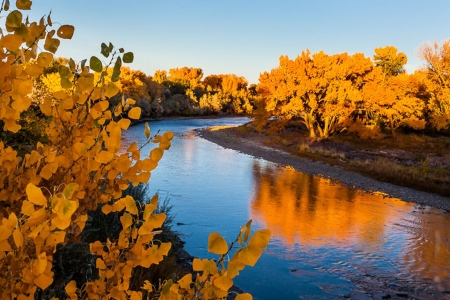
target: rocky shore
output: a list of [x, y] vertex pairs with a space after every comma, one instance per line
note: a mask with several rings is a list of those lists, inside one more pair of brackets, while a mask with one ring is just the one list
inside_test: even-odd
[[218, 145], [273, 162], [285, 166], [291, 166], [301, 172], [338, 181], [347, 186], [374, 193], [381, 193], [387, 196], [401, 199], [405, 201], [450, 211], [450, 197], [446, 197], [435, 194], [424, 192], [379, 181], [363, 176], [355, 172], [349, 171], [340, 166], [334, 166], [329, 164], [311, 160], [291, 154], [278, 148], [268, 147], [263, 143], [264, 139], [257, 134], [242, 136], [230, 130], [224, 130], [215, 128], [199, 129], [197, 135]]

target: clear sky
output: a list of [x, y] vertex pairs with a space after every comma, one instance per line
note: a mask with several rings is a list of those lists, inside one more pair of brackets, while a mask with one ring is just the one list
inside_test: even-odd
[[52, 21], [76, 26], [73, 40], [63, 40], [56, 55], [70, 57], [77, 61], [96, 55], [100, 58], [100, 44], [110, 42], [117, 47], [134, 52], [135, 60], [129, 67], [139, 69], [151, 76], [155, 71], [185, 66], [201, 68], [205, 75], [233, 73], [246, 78], [251, 83], [258, 83], [259, 74], [277, 67], [280, 54], [293, 58], [308, 48], [314, 53], [322, 50], [328, 54], [347, 52], [351, 54], [361, 52], [372, 58], [375, 47], [394, 46], [408, 56], [407, 72], [412, 72], [423, 64], [417, 57], [417, 49], [422, 42], [441, 41], [450, 38], [450, 0], [427, 1], [409, 0], [318, 0], [312, 1], [292, 0], [288, 1], [278, 0], [199, 0], [195, 1], [169, 0], [162, 1], [130, 0], [34, 0], [29, 20], [36, 20], [52, 10]]

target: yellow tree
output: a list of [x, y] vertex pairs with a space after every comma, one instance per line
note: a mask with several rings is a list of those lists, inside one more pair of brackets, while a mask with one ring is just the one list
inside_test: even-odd
[[390, 76], [386, 77], [382, 69], [378, 68], [378, 72], [374, 72], [375, 76], [373, 81], [368, 82], [363, 89], [363, 95], [365, 102], [365, 108], [378, 119], [383, 121], [391, 129], [391, 133], [395, 138], [396, 129], [402, 126], [412, 128], [416, 130], [420, 130], [425, 128], [426, 123], [424, 115], [424, 110], [425, 104], [423, 100], [418, 97], [420, 86], [420, 79], [413, 75], [403, 74], [395, 76]]
[[419, 51], [420, 58], [424, 60], [426, 64], [426, 68], [424, 71], [427, 77], [426, 83], [430, 97], [427, 104], [427, 108], [431, 127], [439, 131], [442, 130], [450, 130], [450, 40], [445, 40], [440, 46], [436, 41], [432, 44], [422, 44]]
[[280, 56], [280, 65], [269, 73], [262, 73], [259, 79], [258, 92], [261, 98], [259, 112], [264, 117], [258, 119], [261, 125], [268, 116], [278, 118], [276, 130], [282, 129], [287, 122], [295, 117], [301, 119], [309, 131], [311, 138], [319, 137], [326, 138], [340, 128], [356, 107], [362, 101], [361, 88], [370, 78], [374, 66], [372, 62], [362, 54], [349, 55], [346, 53], [330, 55], [321, 52], [311, 55], [308, 49], [294, 60], [290, 60], [287, 56]]

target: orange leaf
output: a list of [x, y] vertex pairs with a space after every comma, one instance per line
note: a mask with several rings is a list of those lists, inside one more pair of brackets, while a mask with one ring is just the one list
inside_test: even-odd
[[124, 198], [125, 200], [126, 211], [130, 212], [130, 213], [135, 215], [138, 214], [138, 209], [136, 205], [136, 202], [134, 198], [128, 195]]
[[141, 108], [139, 107], [135, 107], [133, 108], [128, 112], [128, 116], [130, 119], [134, 119], [138, 120], [140, 118], [141, 112]]
[[29, 201], [34, 204], [37, 205], [46, 207], [47, 205], [47, 198], [43, 195], [42, 190], [31, 183], [29, 183], [26, 188], [26, 193]]
[[253, 299], [251, 294], [245, 293], [241, 294], [238, 294], [235, 298], [235, 300], [251, 300]]
[[113, 153], [106, 151], [100, 151], [95, 157], [95, 161], [97, 161], [99, 163], [105, 164], [111, 161], [114, 157], [114, 153]]
[[34, 278], [34, 283], [40, 288], [43, 290], [44, 290], [53, 282], [53, 278], [43, 273], [40, 276], [35, 279]]
[[208, 240], [208, 251], [213, 253], [216, 254], [224, 254], [228, 252], [228, 247], [227, 243], [221, 235], [215, 232], [214, 232], [209, 235]]
[[225, 276], [221, 276], [215, 279], [213, 283], [216, 287], [224, 291], [228, 291], [233, 285], [233, 280], [224, 275]]
[[154, 148], [150, 153], [150, 159], [156, 162], [157, 162], [161, 159], [163, 155], [163, 151], [159, 148]]
[[254, 233], [254, 234], [251, 239], [250, 238], [249, 245], [251, 245], [256, 246], [260, 248], [266, 248], [269, 242], [271, 234], [271, 231], [267, 229], [261, 229]]
[[101, 258], [97, 258], [96, 263], [96, 268], [99, 269], [106, 269], [106, 266], [104, 262]]

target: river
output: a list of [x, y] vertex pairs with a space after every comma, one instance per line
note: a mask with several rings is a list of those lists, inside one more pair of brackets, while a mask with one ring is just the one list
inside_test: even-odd
[[[247, 266], [235, 280], [236, 285], [253, 295], [255, 299], [364, 299], [379, 298], [450, 299], [450, 215], [444, 211], [371, 194], [345, 187], [337, 182], [291, 170], [279, 165], [232, 150], [223, 148], [195, 135], [194, 129], [218, 125], [239, 125], [247, 122], [247, 118], [224, 118], [151, 121], [150, 126], [153, 134], [159, 131], [173, 131], [175, 135], [170, 151], [166, 151], [157, 169], [153, 171], [149, 184], [150, 193], [159, 193], [162, 200], [168, 197], [176, 215], [174, 228], [185, 235], [185, 249], [193, 256], [203, 258], [213, 258], [207, 251], [207, 239], [210, 232], [217, 231], [231, 242], [237, 235], [240, 227], [252, 218], [252, 229], [269, 228], [272, 232], [271, 242], [254, 268]], [[124, 137], [124, 144], [135, 141], [142, 145], [145, 140], [143, 123], [130, 128]], [[150, 152], [152, 145], [143, 148], [142, 155]]]

